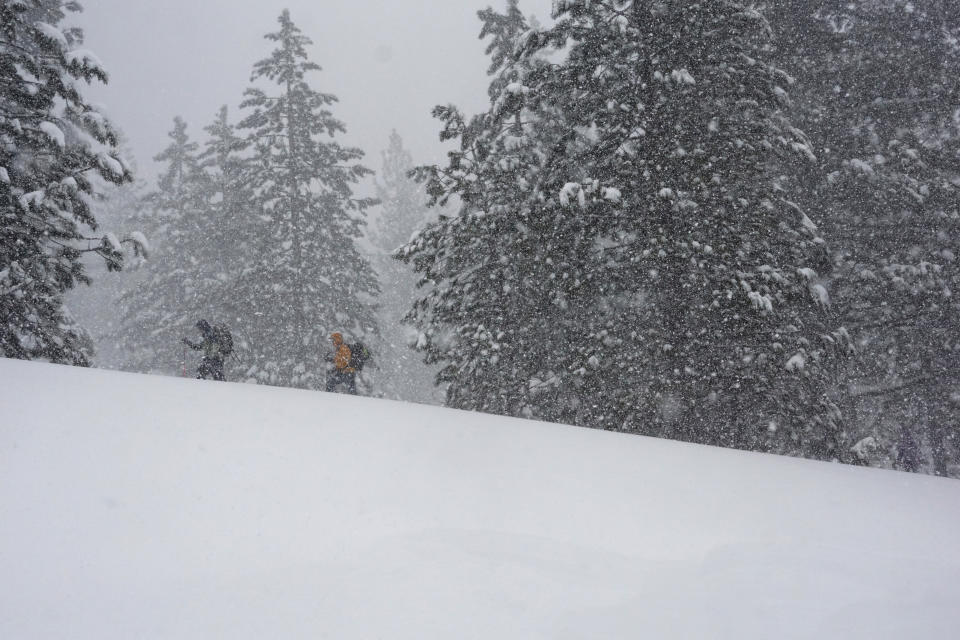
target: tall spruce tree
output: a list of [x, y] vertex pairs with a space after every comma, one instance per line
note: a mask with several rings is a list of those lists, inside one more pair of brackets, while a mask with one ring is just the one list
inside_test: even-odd
[[249, 182], [252, 169], [246, 142], [229, 120], [228, 109], [225, 105], [218, 113], [214, 122], [204, 129], [209, 136], [199, 157], [206, 197], [206, 216], [211, 227], [209, 240], [210, 258], [215, 266], [213, 277], [217, 284], [216, 297], [210, 300], [208, 311], [211, 322], [225, 327], [235, 334], [235, 354], [226, 365], [230, 378], [246, 376], [245, 363], [249, 356], [250, 344], [241, 337], [253, 321], [246, 301], [236, 296], [234, 292], [244, 278], [247, 268], [260, 252], [263, 240], [259, 207]]
[[812, 138], [819, 160], [800, 175], [807, 206], [820, 211], [834, 248], [832, 282], [838, 307], [860, 346], [858, 357], [845, 372], [847, 414], [857, 419], [858, 435], [869, 446], [857, 447], [865, 462], [889, 463], [906, 470], [928, 469], [944, 476], [950, 464], [960, 464], [960, 424], [957, 420], [960, 361], [960, 326], [957, 322], [960, 242], [960, 156], [958, 150], [960, 83], [960, 4], [940, 1], [866, 0], [860, 2], [774, 3], [765, 9], [777, 29], [777, 61], [800, 80], [793, 116]]
[[123, 314], [121, 327], [114, 338], [120, 351], [125, 354], [123, 368], [133, 371], [173, 374], [181, 373], [185, 365], [181, 339], [195, 332], [194, 323], [208, 312], [212, 283], [217, 283], [210, 270], [216, 267], [211, 259], [216, 250], [210, 241], [216, 227], [207, 216], [204, 177], [197, 157], [199, 145], [190, 139], [185, 121], [177, 117], [169, 134], [171, 144], [154, 158], [166, 166], [158, 178], [156, 190], [146, 196], [137, 215], [149, 230], [152, 246], [151, 259], [144, 264], [133, 287], [122, 294], [118, 301]]
[[[112, 271], [122, 267], [121, 241], [113, 234], [90, 237], [99, 228], [90, 206], [105, 184], [129, 181], [132, 175], [119, 156], [116, 133], [107, 119], [82, 96], [81, 83], [107, 82], [107, 74], [93, 54], [84, 48], [82, 29], [59, 27], [69, 14], [81, 11], [78, 3], [65, 0], [22, 0], [0, 3], [0, 153], [0, 319], [0, 356], [85, 365], [90, 362], [91, 344], [87, 333], [76, 324], [63, 302], [64, 293], [79, 283], [90, 283], [80, 257], [85, 253], [99, 253]], [[135, 235], [127, 240], [142, 248]]]
[[546, 280], [545, 245], [541, 245], [530, 220], [532, 186], [536, 184], [542, 150], [562, 143], [563, 127], [557, 124], [560, 117], [545, 100], [536, 104], [525, 99], [524, 78], [534, 66], [547, 64], [537, 56], [513, 56], [529, 25], [512, 1], [503, 15], [489, 8], [478, 13], [482, 23], [481, 36], [491, 38], [487, 51], [491, 58], [490, 110], [468, 119], [453, 105], [437, 107], [433, 114], [443, 122], [441, 140], [459, 140], [459, 148], [449, 153], [448, 167], [422, 167], [417, 170], [434, 204], [446, 205], [454, 195], [461, 201], [458, 215], [443, 214], [400, 253], [421, 275], [422, 296], [416, 300], [408, 319], [422, 330], [418, 344], [428, 364], [442, 366], [437, 380], [447, 387], [446, 403], [452, 407], [511, 415], [533, 415], [546, 419], [575, 421], [562, 413], [564, 404], [556, 397], [553, 405], [540, 393], [537, 410], [530, 387], [543, 388], [534, 381], [540, 369], [548, 370], [554, 365], [549, 359], [554, 337], [559, 338], [563, 330], [554, 308], [539, 289]]
[[[259, 248], [256, 243], [256, 204], [247, 182], [250, 170], [249, 159], [243, 154], [247, 142], [237, 134], [235, 126], [230, 122], [228, 107], [222, 106], [214, 121], [204, 129], [208, 136], [198, 160], [206, 205], [204, 214], [210, 226], [210, 236], [207, 241], [210, 245], [214, 277], [225, 285], [225, 294], [217, 297], [216, 310], [221, 312], [233, 302], [232, 296], [228, 291]], [[230, 314], [222, 320], [236, 320], [236, 314]]]
[[439, 404], [443, 399], [434, 384], [435, 371], [424, 364], [411, 347], [417, 343], [417, 331], [404, 323], [404, 318], [415, 297], [417, 277], [408, 267], [393, 259], [394, 252], [410, 240], [411, 236], [426, 225], [430, 213], [424, 188], [409, 176], [414, 167], [411, 155], [406, 149], [399, 134], [394, 130], [390, 136], [388, 147], [382, 154], [382, 169], [375, 184], [377, 197], [381, 204], [380, 214], [371, 230], [370, 238], [380, 252], [376, 264], [382, 290], [379, 316], [383, 339], [377, 350], [377, 388], [387, 397], [399, 400]]
[[390, 136], [387, 148], [382, 154], [382, 167], [375, 182], [376, 194], [382, 210], [371, 229], [370, 236], [372, 242], [384, 251], [391, 252], [407, 243], [413, 233], [423, 226], [428, 215], [427, 208], [427, 198], [424, 187], [409, 175], [414, 169], [413, 160], [400, 135], [394, 129]]
[[[813, 156], [804, 135], [783, 117], [790, 78], [763, 60], [770, 33], [763, 16], [736, 2], [557, 1], [553, 27], [503, 39], [507, 52], [491, 86], [491, 110], [467, 123], [453, 108], [438, 108], [446, 137], [461, 139], [447, 167], [422, 170], [436, 200], [456, 193], [465, 203], [459, 215], [441, 219], [404, 250], [433, 289], [417, 303], [412, 315], [423, 326], [431, 357], [446, 364], [442, 374], [451, 381], [447, 404], [742, 448], [827, 458], [843, 458], [847, 449], [836, 406], [828, 399], [832, 355], [848, 347], [843, 330], [833, 331], [828, 321], [829, 295], [815, 273], [823, 261], [822, 242], [811, 219], [794, 203], [793, 182], [782, 168]], [[493, 22], [489, 13], [483, 33], [491, 34]]]
[[[141, 271], [135, 288], [120, 298], [125, 311], [125, 324], [119, 335], [122, 349], [128, 353], [126, 367], [134, 370], [193, 374], [194, 355], [185, 351], [180, 338], [196, 334], [195, 323], [202, 318], [242, 335], [250, 314], [245, 302], [234, 294], [248, 266], [262, 248], [259, 210], [249, 185], [249, 159], [242, 153], [248, 143], [237, 135], [226, 107], [220, 108], [213, 122], [204, 129], [208, 136], [202, 147], [189, 139], [186, 122], [176, 117], [170, 145], [155, 158], [167, 166], [159, 178], [157, 189], [143, 200], [143, 210], [153, 230], [156, 253]], [[237, 339], [235, 357], [225, 363], [229, 379], [242, 378], [246, 373], [241, 366], [250, 345]]]
[[284, 11], [279, 18], [280, 30], [265, 37], [277, 46], [270, 56], [254, 65], [251, 82], [261, 81], [273, 89], [272, 93], [258, 86], [248, 89], [242, 107], [248, 111], [239, 128], [246, 130], [252, 156], [249, 183], [262, 210], [260, 253], [251, 260], [234, 292], [238, 303], [247, 309], [250, 322], [244, 334], [250, 345], [249, 374], [262, 382], [315, 389], [323, 385], [324, 356], [329, 350], [328, 335], [333, 331], [343, 332], [348, 338], [374, 340], [378, 333], [374, 305], [379, 290], [375, 272], [354, 245], [362, 233], [366, 209], [375, 202], [371, 199], [353, 197], [352, 185], [371, 172], [357, 162], [364, 152], [321, 138], [345, 133], [345, 126], [328, 110], [337, 97], [311, 88], [307, 75], [321, 68], [309, 60], [305, 48], [311, 44]]

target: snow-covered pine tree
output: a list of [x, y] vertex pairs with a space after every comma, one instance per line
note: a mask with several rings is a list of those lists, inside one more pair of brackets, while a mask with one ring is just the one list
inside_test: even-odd
[[123, 314], [121, 326], [115, 337], [119, 351], [125, 354], [123, 368], [134, 372], [180, 374], [185, 366], [182, 339], [194, 335], [197, 320], [211, 313], [210, 301], [217, 299], [216, 290], [220, 283], [210, 274], [215, 268], [216, 248], [210, 241], [217, 225], [207, 216], [205, 188], [206, 183], [197, 158], [199, 145], [190, 139], [185, 121], [178, 116], [169, 135], [171, 142], [155, 159], [166, 166], [158, 178], [157, 189], [144, 198], [139, 216], [150, 231], [152, 254], [139, 273], [135, 286], [122, 294], [118, 301]]
[[[94, 54], [84, 48], [82, 29], [59, 27], [68, 14], [81, 11], [78, 3], [66, 0], [19, 0], [0, 3], [0, 153], [0, 319], [0, 356], [88, 365], [92, 346], [86, 332], [76, 324], [62, 302], [64, 293], [78, 283], [89, 283], [80, 257], [84, 253], [99, 253], [112, 271], [122, 267], [121, 241], [112, 233], [99, 238], [89, 237], [99, 227], [89, 205], [105, 184], [129, 181], [132, 176], [118, 155], [116, 134], [108, 120], [83, 98], [81, 83], [107, 82], [108, 76]], [[140, 248], [139, 234], [128, 239]]]
[[280, 30], [265, 37], [278, 45], [270, 56], [254, 65], [251, 81], [263, 81], [274, 93], [258, 86], [249, 88], [241, 107], [249, 111], [239, 126], [245, 130], [253, 154], [250, 184], [262, 209], [262, 251], [248, 266], [233, 294], [250, 315], [251, 323], [244, 337], [250, 342], [250, 375], [265, 383], [310, 388], [322, 387], [325, 367], [324, 356], [330, 349], [328, 336], [334, 330], [344, 333], [349, 340], [362, 339], [373, 342], [378, 334], [374, 299], [379, 291], [375, 272], [354, 244], [362, 234], [366, 209], [376, 201], [353, 196], [352, 186], [371, 172], [356, 161], [363, 157], [363, 151], [320, 138], [345, 132], [345, 126], [328, 110], [337, 97], [312, 89], [306, 76], [320, 67], [308, 59], [306, 48], [310, 43], [285, 10], [279, 18]]
[[206, 215], [210, 220], [211, 232], [215, 235], [208, 240], [215, 257], [213, 263], [219, 280], [225, 281], [237, 278], [252, 256], [256, 254], [257, 247], [250, 244], [250, 234], [245, 232], [250, 226], [250, 219], [256, 216], [251, 189], [246, 185], [249, 169], [247, 158], [241, 154], [246, 148], [246, 141], [237, 134], [235, 126], [229, 121], [229, 108], [223, 105], [217, 114], [214, 121], [204, 129], [208, 136], [203, 152], [198, 156], [200, 175], [204, 182], [204, 194], [206, 201]]
[[514, 53], [521, 36], [532, 27], [519, 8], [519, 0], [507, 0], [504, 14], [499, 13], [490, 6], [478, 12], [478, 17], [483, 25], [479, 37], [482, 40], [490, 38], [485, 52], [490, 58], [490, 64], [487, 71], [488, 75], [494, 76], [493, 85], [495, 92], [505, 82], [509, 82], [509, 76], [499, 76], [498, 72], [507, 68], [515, 61]]
[[496, 74], [492, 110], [467, 124], [453, 109], [439, 109], [445, 136], [462, 140], [447, 169], [424, 170], [433, 196], [460, 195], [465, 204], [459, 216], [439, 221], [406, 248], [407, 256], [436, 288], [416, 305], [415, 315], [451, 383], [449, 405], [524, 414], [594, 427], [628, 430], [713, 444], [826, 458], [842, 457], [846, 451], [835, 405], [828, 398], [831, 353], [844, 346], [844, 332], [832, 332], [826, 320], [827, 292], [814, 278], [822, 242], [813, 223], [791, 200], [791, 182], [774, 169], [813, 156], [803, 134], [782, 117], [790, 78], [762, 60], [769, 33], [763, 17], [737, 2], [557, 1], [554, 27], [519, 38], [520, 48]]
[[227, 364], [229, 369], [238, 366], [237, 373], [241, 376], [246, 370], [243, 366], [250, 345], [241, 337], [249, 326], [255, 323], [245, 302], [234, 295], [234, 289], [242, 279], [248, 266], [259, 255], [264, 239], [261, 229], [260, 211], [249, 183], [251, 168], [246, 152], [247, 142], [237, 134], [236, 128], [229, 120], [228, 108], [224, 105], [218, 113], [214, 122], [204, 129], [209, 136], [199, 157], [201, 174], [204, 181], [205, 213], [209, 227], [207, 242], [212, 269], [210, 275], [217, 284], [215, 298], [208, 303], [210, 322], [225, 326], [235, 334], [235, 356]]
[[503, 15], [489, 8], [480, 12], [482, 38], [491, 38], [487, 51], [491, 58], [490, 109], [468, 120], [452, 105], [437, 107], [433, 114], [443, 122], [441, 140], [459, 140], [459, 148], [449, 153], [448, 167], [419, 167], [419, 177], [426, 181], [432, 204], [446, 205], [454, 195], [461, 205], [456, 215], [442, 214], [399, 254], [420, 272], [423, 291], [408, 317], [421, 331], [418, 343], [427, 363], [442, 365], [437, 381], [447, 385], [446, 404], [451, 407], [511, 415], [533, 415], [545, 419], [575, 421], [564, 413], [561, 401], [552, 402], [541, 392], [548, 384], [531, 381], [553, 379], [539, 372], [551, 370], [565, 351], [560, 316], [544, 288], [549, 278], [551, 247], [541, 241], [539, 220], [532, 213], [540, 205], [532, 196], [544, 150], [563, 144], [564, 131], [557, 110], [546, 101], [532, 102], [523, 81], [533, 68], [549, 64], [536, 55], [519, 58], [513, 55], [529, 27], [513, 0]]
[[414, 167], [413, 160], [400, 135], [394, 130], [390, 136], [387, 148], [382, 154], [382, 167], [375, 182], [376, 192], [382, 211], [372, 226], [370, 233], [371, 242], [389, 253], [409, 242], [412, 234], [423, 226], [428, 215], [427, 208], [427, 198], [424, 187], [409, 176]]
[[375, 183], [377, 199], [381, 202], [381, 209], [370, 233], [370, 239], [380, 253], [376, 262], [382, 292], [379, 299], [379, 320], [383, 335], [376, 351], [378, 389], [387, 397], [406, 401], [437, 404], [442, 402], [442, 396], [434, 384], [435, 371], [425, 365], [411, 348], [417, 342], [417, 331], [402, 322], [415, 297], [417, 277], [410, 269], [393, 258], [393, 252], [409, 241], [414, 233], [424, 227], [430, 214], [424, 188], [409, 176], [414, 167], [411, 155], [406, 149], [399, 134], [394, 130], [390, 136], [388, 147], [382, 154], [382, 168]]
[[866, 0], [862, 2], [777, 2], [765, 8], [777, 30], [778, 62], [799, 79], [794, 118], [812, 138], [820, 163], [801, 174], [804, 198], [810, 207], [819, 211], [834, 248], [832, 282], [836, 302], [860, 347], [859, 354], [843, 379], [849, 389], [847, 414], [857, 418], [859, 453], [867, 463], [893, 464], [908, 471], [924, 468], [946, 476], [950, 464], [960, 464], [960, 397], [955, 396], [960, 380], [960, 327], [955, 321], [960, 280], [960, 156], [958, 152], [960, 76], [960, 5], [952, 1]]

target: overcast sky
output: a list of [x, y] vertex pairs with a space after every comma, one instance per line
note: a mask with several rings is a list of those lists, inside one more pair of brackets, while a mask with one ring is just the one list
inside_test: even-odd
[[[272, 46], [262, 35], [277, 30], [277, 18], [284, 7], [290, 9], [293, 20], [315, 43], [308, 53], [324, 70], [310, 78], [314, 87], [340, 97], [333, 113], [347, 125], [348, 132], [340, 141], [365, 149], [367, 166], [378, 170], [391, 128], [397, 128], [417, 163], [442, 161], [444, 151], [438, 140], [438, 124], [429, 113], [435, 104], [453, 102], [472, 114], [486, 105], [486, 59], [475, 12], [489, 5], [503, 9], [504, 0], [83, 0], [85, 11], [77, 20], [86, 31], [86, 46], [97, 54], [110, 74], [110, 85], [87, 92], [126, 133], [138, 163], [140, 176], [152, 180], [157, 171], [151, 159], [167, 144], [173, 116], [180, 115], [189, 123], [192, 135], [199, 139], [221, 105], [228, 104], [234, 120], [254, 62], [267, 56]], [[523, 10], [544, 17], [550, 12], [550, 0], [525, 0]]]

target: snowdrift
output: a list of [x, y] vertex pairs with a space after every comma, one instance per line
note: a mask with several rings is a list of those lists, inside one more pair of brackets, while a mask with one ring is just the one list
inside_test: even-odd
[[327, 394], [95, 371], [0, 359], [0, 637], [5, 638], [619, 638], [953, 638], [960, 627], [960, 482], [743, 453], [433, 408]]

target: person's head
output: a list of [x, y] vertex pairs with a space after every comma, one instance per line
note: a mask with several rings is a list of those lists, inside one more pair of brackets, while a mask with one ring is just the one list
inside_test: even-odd
[[197, 330], [198, 328], [202, 334], [208, 334], [212, 329], [211, 325], [204, 319], [200, 319], [196, 324]]
[[343, 342], [343, 338], [342, 334], [338, 332], [333, 332], [330, 337], [332, 342], [336, 346], [340, 346]]

